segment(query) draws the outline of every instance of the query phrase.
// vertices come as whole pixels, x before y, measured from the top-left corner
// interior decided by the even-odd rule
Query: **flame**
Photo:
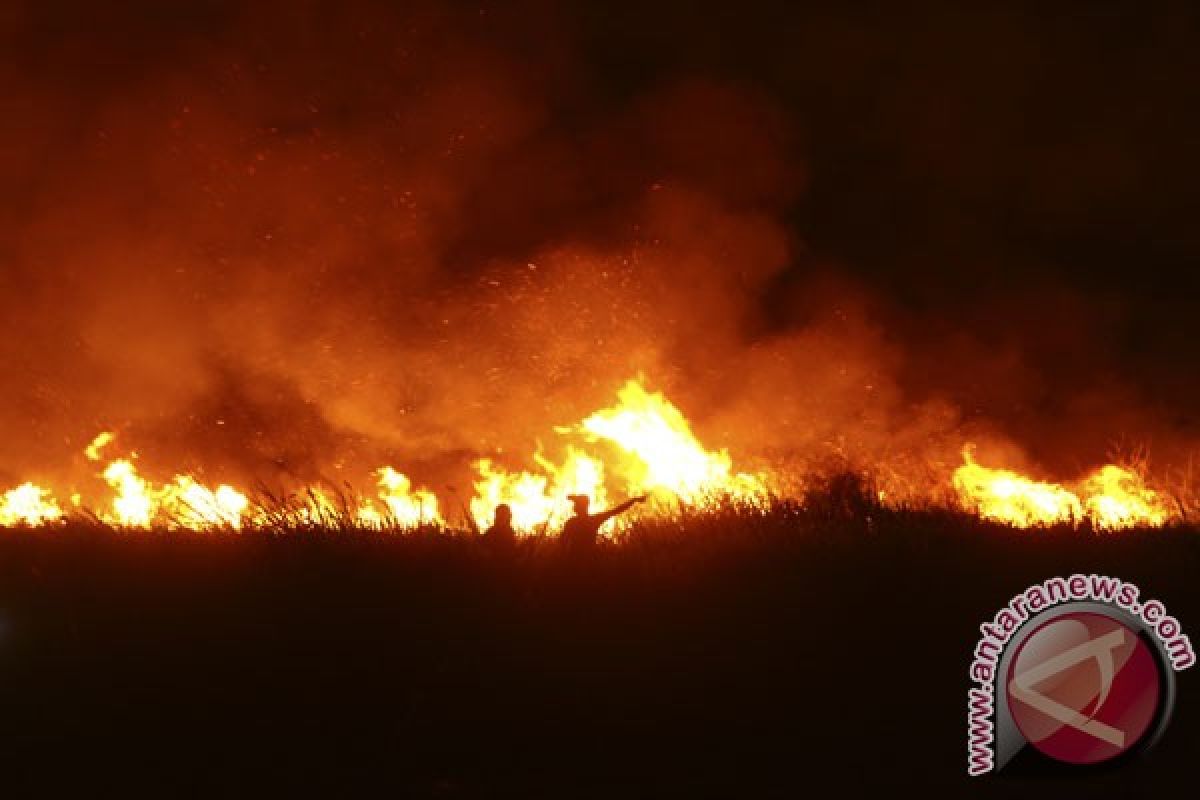
[[[597,509],[608,505],[606,475],[610,472],[623,480],[626,494],[664,493],[694,504],[707,505],[715,496],[730,496],[742,500],[763,501],[767,490],[761,477],[733,471],[731,458],[726,450],[708,451],[699,443],[683,413],[660,393],[649,392],[637,381],[628,381],[618,392],[616,405],[591,414],[576,426],[556,429],[562,434],[581,434],[591,443],[606,442],[615,446],[608,462],[569,446],[561,464],[556,464],[540,454],[534,458],[544,474],[505,471],[486,458],[475,464],[480,476],[469,509],[478,527],[490,525],[496,505],[504,502],[513,510],[513,527],[520,531],[557,530],[570,515],[569,494],[587,494]]]
[[[561,526],[570,513],[569,494],[587,494],[598,507],[607,504],[607,494],[604,484],[604,468],[601,462],[569,446],[563,464],[557,465],[540,455],[534,458],[549,475],[539,475],[526,472],[510,472],[497,468],[490,459],[481,459],[475,464],[481,478],[475,483],[476,494],[470,504],[470,511],[476,525],[482,529],[491,524],[496,506],[502,503],[509,505],[513,513],[513,527],[520,532],[547,531]]]
[[[527,532],[548,524],[554,512],[555,500],[547,493],[548,477],[524,472],[509,472],[496,468],[490,459],[481,459],[475,464],[481,478],[475,483],[476,496],[470,501],[470,511],[476,525],[482,529],[490,525],[496,506],[507,503],[511,508],[513,513],[512,526],[519,531]]]
[[[1161,526],[1172,516],[1161,494],[1146,486],[1142,476],[1131,470],[1109,464],[1096,471],[1084,481],[1082,487],[1087,496],[1085,503],[1088,513],[1099,528],[1114,530],[1138,525]]]
[[[227,526],[236,529],[241,529],[243,515],[249,504],[247,496],[230,486],[221,484],[214,490],[199,483],[191,476],[177,475],[172,483],[156,486],[142,478],[130,460],[119,459],[110,463],[103,473],[103,477],[117,494],[112,502],[112,511],[100,517],[107,523],[121,527],[148,528],[157,523],[166,527],[200,530]]]
[[[413,527],[430,524],[440,524],[442,520],[439,514],[437,497],[427,489],[414,489],[411,480],[405,475],[389,466],[385,466],[377,471],[379,496],[387,510],[388,519],[380,514],[370,505],[365,505],[358,512],[359,520],[365,524],[378,527],[389,520],[402,527]]]
[[[299,507],[294,509],[295,518],[304,524],[317,526],[326,525],[333,525],[342,518],[342,510],[325,491],[317,487],[309,487],[303,492],[304,502]],[[357,511],[356,515],[360,523],[372,527],[382,527],[384,517],[371,507],[369,501],[364,501]]]
[[[964,464],[957,468],[953,476],[953,483],[961,501],[984,518],[999,520],[1021,527],[1049,524],[1083,518],[1083,507],[1077,496],[1059,485],[1035,481],[1012,471],[985,467],[976,463],[969,445],[963,452]]]
[[[1087,519],[1098,529],[1115,530],[1141,525],[1157,527],[1166,523],[1171,515],[1160,493],[1146,486],[1143,477],[1132,470],[1111,464],[1103,466],[1078,484],[1075,492],[1059,484],[1038,482],[1012,471],[981,466],[974,461],[970,444],[963,450],[964,464],[954,472],[953,483],[962,504],[986,518],[999,520],[1021,528]]]
[[[0,525],[9,526],[20,524],[31,526],[40,526],[62,518],[62,512],[49,490],[37,486],[32,483],[27,482],[0,495]]]
[[[766,496],[766,487],[760,477],[744,473],[734,473],[730,456],[726,450],[711,452],[704,449],[696,439],[685,416],[661,394],[649,392],[637,381],[629,381],[619,390],[617,406],[594,413],[582,422],[580,428],[594,440],[607,440],[631,457],[620,460],[617,467],[627,480],[630,492],[643,493],[664,489],[691,503],[704,503],[714,495],[727,495],[744,500],[759,500]]]
[[[111,463],[103,472],[103,478],[117,494],[112,502],[113,514],[102,515],[102,519],[111,524],[128,527],[149,527],[157,509],[157,505],[145,481],[137,474],[137,470],[129,460],[120,459]]]
[[[86,457],[89,461],[99,461],[101,457],[101,453],[104,448],[115,440],[115,434],[109,431],[105,431],[98,434],[87,447],[84,452]]]
[[[165,490],[162,504],[182,527],[193,529],[227,526],[239,530],[242,525],[242,516],[249,504],[247,496],[227,485],[219,485],[215,491],[197,483],[189,476],[176,476],[175,485]]]
[[[467,511],[477,527],[489,526],[500,503],[511,507],[514,527],[522,533],[556,533],[571,513],[568,495],[587,494],[596,508],[607,508],[611,494],[657,494],[660,502],[642,513],[661,511],[669,498],[704,507],[721,497],[758,504],[768,500],[767,476],[736,471],[727,450],[707,450],[697,439],[686,416],[664,396],[631,379],[619,389],[615,405],[591,413],[576,425],[554,429],[569,439],[558,462],[539,452],[532,456],[533,470],[510,471],[487,457],[475,461],[477,477]],[[980,465],[974,460],[972,444],[963,449],[964,463],[954,471],[951,482],[961,504],[981,516],[1022,527],[1086,521],[1099,530],[1165,525],[1175,516],[1162,493],[1148,486],[1142,472],[1112,464],[1103,466],[1072,485],[1044,482],[1011,470]],[[251,503],[246,494],[230,485],[209,486],[182,472],[161,484],[143,477],[135,465],[136,453],[109,461],[100,474],[112,493],[100,506],[99,519],[113,526],[128,529],[164,528],[199,530],[271,527],[282,517],[272,509]],[[340,502],[318,487],[301,488],[300,506],[289,503],[283,517],[318,526],[347,524],[377,529],[445,526],[437,496],[392,466],[375,469],[376,497]],[[51,489],[27,482],[0,495],[0,526],[45,526],[65,516]],[[101,431],[83,451],[89,461],[98,462],[117,437],[112,431]],[[87,508],[83,493],[72,487],[69,502],[76,509]],[[618,518],[614,528],[627,523]]]
[[[358,526],[370,529],[413,528],[424,525],[443,525],[436,495],[427,489],[414,489],[411,480],[404,474],[388,465],[375,471],[378,503],[369,498],[332,497],[321,487],[307,487],[301,494],[300,500],[288,502],[282,516],[290,521],[313,526]],[[258,526],[270,526],[273,519],[279,519],[279,513],[257,509],[253,519]]]

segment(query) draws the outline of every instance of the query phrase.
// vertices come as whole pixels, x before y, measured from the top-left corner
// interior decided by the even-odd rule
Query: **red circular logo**
[[[1025,738],[1042,753],[1059,761],[1075,764],[1094,764],[1115,758],[1137,746],[1155,720],[1163,691],[1155,655],[1135,631],[1115,619],[1099,613],[1079,612],[1065,614],[1043,624],[1023,642],[1012,661],[1007,678],[1007,693],[1011,717]]]

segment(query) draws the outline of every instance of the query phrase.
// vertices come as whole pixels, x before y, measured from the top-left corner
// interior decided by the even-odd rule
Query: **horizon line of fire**
[[[657,499],[644,514],[677,502],[702,508],[724,499],[761,506],[773,499],[771,476],[735,471],[727,450],[707,451],[694,436],[684,414],[660,393],[647,391],[639,380],[628,381],[618,392],[617,405],[595,412],[576,426],[558,431],[583,435],[588,442],[613,445],[603,460],[570,445],[561,464],[535,454],[541,473],[503,470],[488,458],[474,462],[478,475],[467,511],[467,524],[480,529],[489,526],[496,507],[503,502],[513,510],[513,526],[521,533],[555,533],[569,516],[568,494],[588,494],[597,506],[605,506],[609,481],[622,483],[630,494],[648,494]],[[1160,527],[1180,515],[1167,503],[1167,495],[1148,486],[1140,472],[1113,464],[1100,467],[1070,487],[1062,484],[1037,481],[1017,472],[979,465],[968,444],[951,481],[960,508],[1021,528],[1088,521],[1096,528],[1114,530],[1137,526]],[[121,529],[170,528],[204,530],[270,527],[279,523],[281,508],[251,502],[247,494],[227,484],[208,487],[186,474],[159,485],[139,476],[131,456],[110,460],[100,473],[114,495],[99,511],[89,509],[76,492],[65,507]],[[410,529],[422,526],[447,527],[436,495],[391,466],[375,470],[376,496],[348,498],[312,486],[299,493],[300,501],[281,509],[295,523],[320,525],[332,520],[370,529]],[[27,482],[0,493],[0,526],[49,527],[71,516],[49,489]],[[100,433],[84,451],[89,462],[102,462],[102,451],[116,440],[114,433]]]

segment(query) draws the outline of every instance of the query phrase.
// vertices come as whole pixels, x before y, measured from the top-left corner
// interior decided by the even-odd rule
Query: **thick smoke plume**
[[[1120,436],[1151,437],[1164,429],[1160,414],[1100,359],[1095,380],[1065,389],[1027,353],[1040,347],[1076,364],[1096,320],[1093,303],[1072,295],[980,299],[973,312],[998,317],[993,329],[897,303],[843,257],[812,247],[797,211],[811,202],[805,114],[767,89],[718,70],[678,68],[617,85],[596,72],[573,17],[541,6],[392,9],[384,4],[192,4],[186,12],[154,4],[91,12],[30,3],[11,7],[0,23],[6,53],[0,78],[5,127],[0,132],[0,389],[3,393],[0,484],[31,477],[62,485],[94,472],[81,453],[96,431],[112,428],[152,474],[186,470],[215,481],[362,481],[367,469],[390,462],[428,486],[461,485],[481,455],[524,468],[536,447],[559,447],[553,431],[610,402],[617,387],[636,374],[684,407],[703,441],[728,448],[743,462],[859,465],[908,482],[947,472],[968,437],[1015,466],[1026,452],[1061,470],[1093,462]]]

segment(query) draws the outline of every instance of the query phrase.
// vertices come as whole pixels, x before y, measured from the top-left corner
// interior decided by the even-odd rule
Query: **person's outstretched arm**
[[[633,497],[618,505],[596,515],[602,518],[602,521],[606,521],[626,511],[634,505],[646,501],[647,497],[643,495],[641,496]]]

